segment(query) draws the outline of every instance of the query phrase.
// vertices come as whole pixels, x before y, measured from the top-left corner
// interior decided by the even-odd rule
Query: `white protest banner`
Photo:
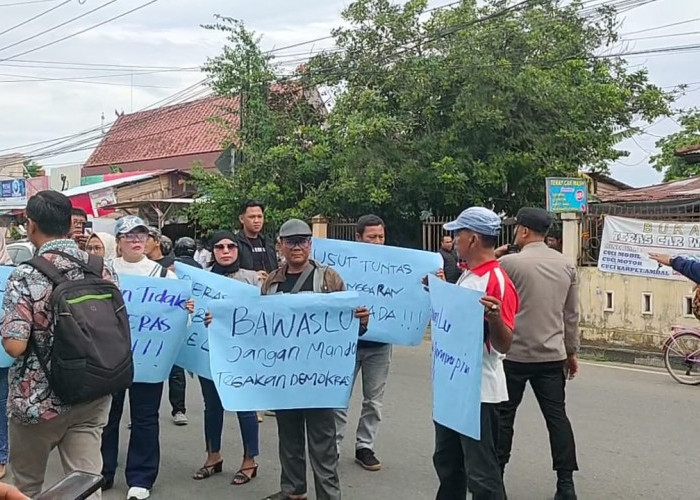
[[[645,277],[683,280],[687,279],[675,272],[669,267],[660,265],[648,257],[650,253],[670,254],[672,256],[686,256],[700,259],[700,224],[645,220],[606,216],[599,254],[598,267],[599,271]]]

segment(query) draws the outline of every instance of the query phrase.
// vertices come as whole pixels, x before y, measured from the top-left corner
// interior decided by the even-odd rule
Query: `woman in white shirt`
[[[164,383],[135,383],[129,389],[131,429],[126,466],[126,480],[129,487],[128,499],[143,500],[150,497],[150,491],[158,475],[160,454],[159,439],[159,410]],[[113,266],[118,275],[132,275],[178,279],[173,272],[150,260],[144,254],[149,229],[141,218],[134,216],[125,216],[118,220],[115,226],[115,232],[120,256],[113,260]],[[103,432],[102,446],[104,486],[102,490],[110,489],[113,485],[117,464],[119,437],[119,424],[122,414],[126,391],[114,394],[108,422]],[[191,300],[187,302],[188,311],[193,312],[194,304]]]

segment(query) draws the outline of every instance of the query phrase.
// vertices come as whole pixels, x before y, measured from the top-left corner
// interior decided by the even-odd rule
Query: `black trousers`
[[[517,409],[522,400],[526,385],[529,381],[547,424],[554,471],[578,471],[574,435],[565,409],[565,386],[564,361],[540,363],[521,363],[505,360],[503,364],[506,375],[509,400],[500,404],[500,426],[498,452],[500,464],[504,467],[510,460],[514,430],[514,423]]]
[[[481,403],[481,440],[477,441],[435,422],[436,439],[433,461],[440,483],[436,500],[466,500],[467,488],[471,491],[473,500],[504,500],[503,480],[497,456],[497,448],[499,427],[498,422],[498,408],[496,404]]]
[[[184,369],[178,366],[173,366],[170,375],[168,383],[169,388],[168,393],[169,399],[172,409],[172,416],[179,412],[185,414],[186,412],[185,402],[186,384],[186,379]]]

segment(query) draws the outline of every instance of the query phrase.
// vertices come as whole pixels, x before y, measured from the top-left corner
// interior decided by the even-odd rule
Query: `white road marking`
[[[605,363],[598,363],[578,361],[580,365],[590,366],[601,367],[626,371],[636,372],[659,375],[671,378],[667,371],[659,369],[659,370],[628,367]]]

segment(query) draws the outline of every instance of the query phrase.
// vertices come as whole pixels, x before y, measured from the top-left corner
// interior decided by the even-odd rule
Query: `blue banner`
[[[156,383],[167,380],[175,360],[187,337],[187,328],[188,314],[186,310],[186,303],[191,294],[191,282],[170,279],[128,275],[119,275],[120,285],[129,317],[135,374],[134,382]]]
[[[177,262],[174,267],[178,278],[191,284],[191,295],[195,302],[195,313],[188,328],[186,340],[181,349],[175,364],[189,371],[206,378],[212,379],[209,355],[209,342],[207,329],[204,325],[204,320],[210,301],[234,297],[253,297],[261,295],[259,288],[219,275]]]
[[[12,272],[15,268],[11,266],[0,266],[0,305],[3,302],[6,289],[6,284],[9,277]],[[4,349],[0,349],[0,368],[7,368],[13,365],[15,359],[8,355]]]
[[[250,411],[270,409],[323,408],[346,408],[351,394],[356,358],[359,323],[353,313],[361,301],[355,292],[321,294],[307,293],[253,297],[240,297],[235,300],[214,300],[209,303],[213,321],[209,328],[210,356],[213,378],[225,409],[229,411]]]
[[[480,439],[480,418],[482,363],[484,344],[483,321],[484,309],[479,301],[483,293],[447,283],[431,275],[429,279],[430,297],[432,307],[431,326],[433,366],[433,419],[442,425],[474,439]]]
[[[421,281],[426,274],[436,273],[443,265],[443,260],[438,254],[434,253],[381,245],[314,238],[313,243],[313,259],[331,267],[341,275],[348,289],[359,293],[362,304],[369,308],[372,314],[369,325],[369,330],[362,339],[402,345],[417,345],[421,343],[430,318],[430,298]]]

